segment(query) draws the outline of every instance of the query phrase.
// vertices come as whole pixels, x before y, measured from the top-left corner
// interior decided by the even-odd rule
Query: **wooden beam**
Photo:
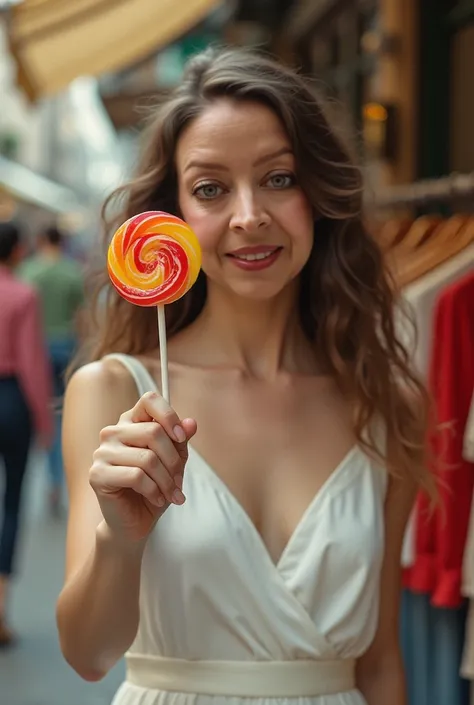
[[[312,32],[317,24],[327,17],[330,13],[338,11],[342,5],[346,4],[351,0],[300,0],[289,14],[287,25],[287,32],[290,38],[295,42],[299,42]]]

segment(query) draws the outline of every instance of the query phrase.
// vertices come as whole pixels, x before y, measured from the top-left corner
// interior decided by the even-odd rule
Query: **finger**
[[[124,445],[118,445],[107,450],[107,462],[113,466],[123,466],[138,467],[144,471],[153,481],[159,488],[161,492],[168,502],[176,504],[183,504],[185,500],[184,496],[180,491],[182,488],[182,481],[177,481],[170,473],[153,450],[146,447],[131,447]],[[182,465],[176,450],[173,448],[175,454],[181,467]]]
[[[159,423],[164,428],[171,439],[176,442],[181,443],[186,442],[186,435],[182,427],[180,419],[174,410],[165,400],[162,396],[155,392],[146,392],[140,399],[131,411],[130,421],[134,422],[149,421],[153,419]]]
[[[107,495],[111,495],[123,489],[130,489],[142,496],[152,504],[158,507],[164,507],[166,503],[166,499],[157,484],[139,467],[121,466],[110,466],[105,473],[101,467],[91,467],[89,481],[91,486],[97,494]]]
[[[186,442],[181,444],[176,443],[174,444],[177,451],[181,459],[184,463],[188,460],[188,443],[190,439],[194,436],[197,430],[197,424],[195,420],[191,418],[186,418],[181,422],[184,430],[186,434]]]
[[[192,418],[184,418],[181,423],[186,434],[187,441],[189,441],[195,434],[197,430],[197,422]]]
[[[154,421],[150,422],[146,422],[127,424],[119,428],[117,437],[120,442],[128,446],[151,449],[163,464],[173,479],[177,474],[182,476],[184,468],[184,461],[178,450],[179,444],[172,441],[169,437],[166,431],[159,423]]]

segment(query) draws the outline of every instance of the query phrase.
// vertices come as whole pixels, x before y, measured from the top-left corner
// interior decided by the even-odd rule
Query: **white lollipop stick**
[[[157,305],[159,341],[161,373],[161,392],[164,399],[169,403],[170,401],[169,387],[168,364],[167,341],[166,333],[165,310],[164,305]]]
[[[199,242],[195,234],[186,222],[175,216],[161,211],[146,211],[130,218],[116,230],[110,243],[107,256],[107,267],[112,284],[120,295],[129,303],[141,306],[157,306],[158,329],[161,364],[161,392],[166,402],[170,401],[166,326],[164,305],[173,303],[182,297],[196,282],[201,268],[201,250]]]

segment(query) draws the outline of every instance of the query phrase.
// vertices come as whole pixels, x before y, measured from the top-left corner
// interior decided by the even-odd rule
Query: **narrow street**
[[[20,637],[17,645],[12,649],[0,651],[0,705],[109,705],[122,676],[122,663],[103,681],[92,684],[82,681],[64,661],[59,650],[55,622],[55,601],[62,582],[64,560],[65,520],[49,518],[45,500],[46,492],[45,474],[41,457],[32,456],[28,476],[24,508],[25,520],[22,537],[19,575],[13,591],[12,612],[12,624]]]

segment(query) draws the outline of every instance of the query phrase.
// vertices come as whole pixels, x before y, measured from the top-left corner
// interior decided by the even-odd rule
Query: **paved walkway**
[[[18,644],[10,650],[0,651],[0,705],[109,705],[122,677],[122,664],[117,667],[101,682],[92,684],[82,681],[64,661],[59,650],[55,622],[55,602],[61,586],[63,575],[65,521],[50,519],[45,506],[45,474],[41,459],[37,456],[32,459],[27,482],[25,502],[25,522],[22,536],[20,570],[14,589],[11,608],[13,625],[20,637]]]

